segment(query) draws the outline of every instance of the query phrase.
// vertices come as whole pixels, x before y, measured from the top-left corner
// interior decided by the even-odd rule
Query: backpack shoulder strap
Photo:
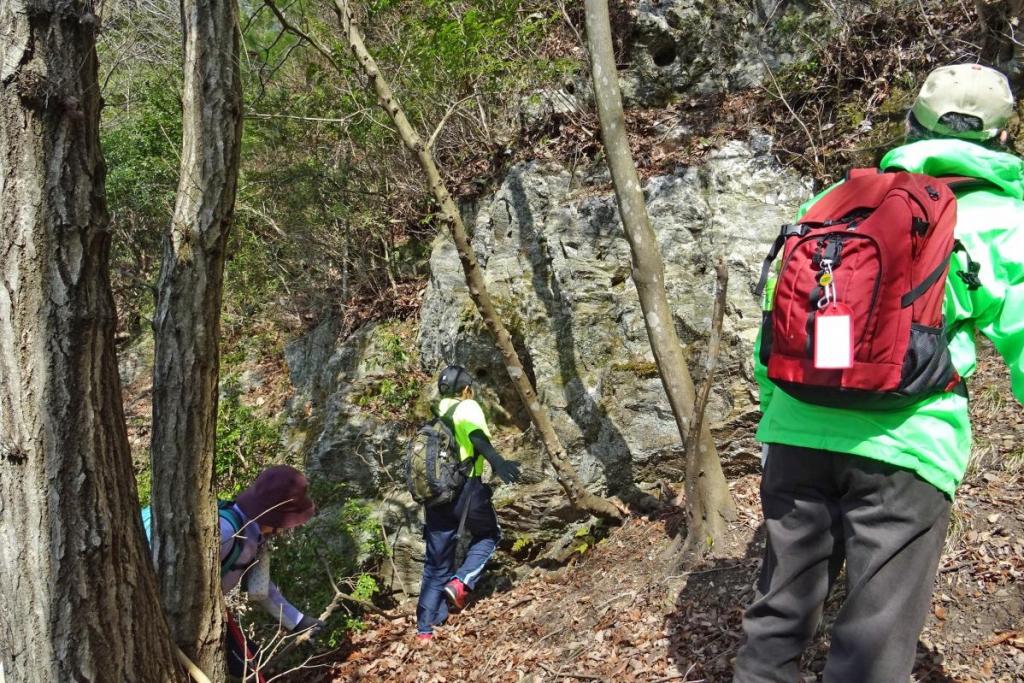
[[[454,434],[455,431],[453,418],[454,414],[462,401],[457,400],[442,414],[438,413],[437,418],[445,424],[452,432]]]
[[[235,502],[231,501],[218,501],[218,519],[227,521],[232,529],[232,537],[233,541],[231,549],[228,555],[221,563],[220,573],[222,577],[230,571],[235,568],[235,565],[243,550],[243,539],[238,537],[238,533],[242,528],[242,520],[233,508]]]
[[[792,236],[803,236],[807,231],[807,226],[801,223],[783,224],[778,235],[772,245],[767,256],[763,262],[759,280],[753,290],[754,297],[760,297],[764,290],[770,273],[770,269],[772,264],[784,246],[787,239]]]
[[[845,180],[848,181],[860,177],[880,175],[886,172],[883,169],[874,167],[870,167],[866,168],[850,168],[845,175]]]
[[[944,184],[953,192],[961,192],[966,190],[970,190],[986,188],[1002,191],[1002,189],[995,183],[987,179],[967,176],[942,176],[934,178],[938,181]]]

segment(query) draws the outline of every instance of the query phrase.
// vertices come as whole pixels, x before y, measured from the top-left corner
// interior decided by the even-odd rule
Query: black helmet
[[[438,392],[443,397],[451,397],[460,393],[464,388],[473,386],[473,378],[464,367],[457,365],[450,365],[441,372],[438,378]]]

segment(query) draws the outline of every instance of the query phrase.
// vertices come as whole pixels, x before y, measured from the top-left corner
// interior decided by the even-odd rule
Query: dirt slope
[[[670,531],[679,521],[678,511],[654,519],[632,518],[573,565],[554,572],[538,571],[509,590],[482,597],[448,622],[429,645],[419,646],[413,641],[413,617],[371,620],[367,630],[354,636],[341,661],[318,672],[306,671],[303,681],[397,681],[441,683],[459,681],[730,681],[731,662],[741,641],[740,621],[743,609],[750,601],[763,543],[756,474],[736,479],[731,485],[741,513],[727,551],[695,572],[682,573],[665,557]],[[1024,505],[1022,412],[1008,397],[1004,367],[989,355],[982,362],[975,392],[976,461],[959,495],[928,622],[920,640],[915,679],[919,681],[1024,681]],[[831,597],[818,638],[808,651],[803,668],[809,681],[823,668],[828,629],[841,597],[841,590]]]

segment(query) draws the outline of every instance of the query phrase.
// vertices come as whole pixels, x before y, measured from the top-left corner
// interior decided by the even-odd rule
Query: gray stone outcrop
[[[603,175],[580,176],[557,164],[532,163],[514,167],[493,197],[478,207],[472,240],[493,296],[524,356],[557,429],[585,482],[619,490],[645,479],[678,476],[678,434],[653,363],[631,274],[630,256],[607,179]],[[752,410],[750,350],[761,317],[751,292],[768,244],[811,190],[807,181],[781,168],[770,155],[770,139],[755,135],[748,141],[732,141],[710,155],[706,164],[650,179],[644,191],[666,268],[666,282],[680,336],[689,351],[695,381],[702,381],[704,341],[709,331],[714,285],[713,262],[721,256],[728,261],[731,277],[724,346],[709,415],[712,424],[722,425]],[[494,389],[513,421],[522,421],[498,356],[469,299],[453,244],[444,236],[437,241],[431,260],[431,280],[421,313],[420,350],[425,367],[432,368],[460,361]],[[529,464],[541,468],[539,452]]]
[[[626,51],[629,67],[621,76],[624,95],[628,102],[649,106],[664,103],[678,97],[692,97],[756,87],[768,80],[768,71],[807,58],[814,37],[828,36],[833,27],[843,21],[843,13],[857,11],[857,3],[840,1],[826,4],[784,0],[639,0],[628,13],[629,30]]]

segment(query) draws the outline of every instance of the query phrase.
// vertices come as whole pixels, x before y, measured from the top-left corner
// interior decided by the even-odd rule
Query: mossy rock
[[[630,373],[641,379],[647,379],[654,378],[659,376],[659,370],[656,362],[635,359],[633,360],[612,364],[612,369],[616,371]]]

